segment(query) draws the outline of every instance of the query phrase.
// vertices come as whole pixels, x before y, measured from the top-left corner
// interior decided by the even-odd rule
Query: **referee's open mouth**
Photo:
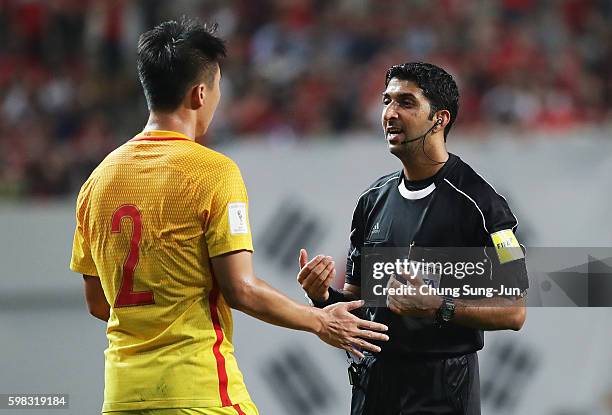
[[[397,144],[403,140],[405,136],[402,129],[400,127],[394,126],[389,126],[385,129],[385,133],[387,141],[391,144]]]

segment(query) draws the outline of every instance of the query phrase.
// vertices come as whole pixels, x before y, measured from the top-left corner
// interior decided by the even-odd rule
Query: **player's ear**
[[[205,84],[202,83],[194,85],[191,89],[190,94],[190,105],[191,109],[196,110],[203,106],[207,96],[207,90]]]

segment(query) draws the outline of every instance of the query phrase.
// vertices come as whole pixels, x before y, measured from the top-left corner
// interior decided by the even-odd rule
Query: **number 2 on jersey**
[[[125,216],[131,218],[133,227],[129,253],[122,267],[122,275],[120,288],[115,301],[114,307],[120,307],[144,305],[155,303],[152,291],[133,291],[134,287],[134,273],[139,261],[139,245],[142,235],[142,220],[140,212],[136,206],[132,205],[122,205],[113,213],[111,228],[111,233],[120,233],[122,220]]]

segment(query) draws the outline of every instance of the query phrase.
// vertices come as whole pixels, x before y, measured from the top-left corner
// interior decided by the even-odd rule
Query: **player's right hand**
[[[300,271],[297,276],[298,281],[310,299],[320,302],[325,302],[329,297],[328,289],[332,283],[336,275],[335,264],[332,257],[328,256],[318,255],[308,262],[308,252],[301,248],[299,258]]]
[[[386,341],[390,338],[382,332],[389,330],[385,325],[367,320],[363,320],[351,314],[351,311],[363,306],[364,302],[361,299],[356,301],[338,303],[328,306],[323,309],[323,324],[321,330],[317,334],[321,340],[331,345],[345,350],[358,356],[359,358],[363,358],[363,351],[368,351],[377,353],[381,351],[380,347],[369,342],[373,340],[382,341]]]

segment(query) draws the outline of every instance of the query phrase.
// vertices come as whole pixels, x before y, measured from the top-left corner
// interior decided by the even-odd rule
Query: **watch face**
[[[455,312],[455,305],[453,301],[448,299],[444,299],[444,300],[436,315],[435,319],[439,327],[442,327],[446,323],[450,321],[454,318]]]
[[[454,316],[455,312],[455,307],[454,303],[445,300],[444,305],[442,309],[442,319],[446,322],[450,321]]]
[[[443,310],[442,317],[444,321],[449,321],[452,317],[452,312],[447,308],[446,308]]]

